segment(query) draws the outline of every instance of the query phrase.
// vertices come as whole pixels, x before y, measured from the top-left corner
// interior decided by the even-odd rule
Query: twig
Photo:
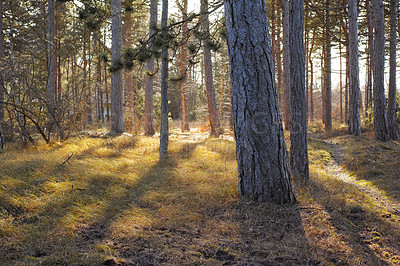
[[[70,154],[72,155],[68,155],[68,157],[61,165],[61,166],[67,163],[71,164],[69,162],[69,161],[75,153]]]

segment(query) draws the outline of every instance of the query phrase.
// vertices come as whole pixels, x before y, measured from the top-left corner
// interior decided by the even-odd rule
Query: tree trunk
[[[331,45],[332,47],[331,40],[331,31],[330,26],[331,28],[330,7],[330,1],[326,0],[326,37],[325,64],[325,76],[323,98],[324,111],[323,115],[324,115],[325,130],[328,131],[332,130],[332,118],[331,114],[332,110],[331,87]]]
[[[296,202],[290,174],[290,170],[281,118],[279,110],[272,58],[271,41],[268,29],[265,0],[226,0],[224,4],[226,21],[232,92],[232,104],[239,178],[239,196],[256,201],[268,201],[280,204]]]
[[[132,127],[133,115],[133,74],[131,69],[124,69],[124,98],[126,108],[125,109],[124,116],[127,121],[130,122],[126,123]],[[131,34],[132,28],[132,11],[125,11],[124,35],[124,46],[128,48],[132,46],[132,32]],[[127,8],[131,8],[131,0],[125,2]]]
[[[153,86],[154,64],[154,56],[151,56],[146,63],[145,91],[145,103],[144,126],[144,134],[148,136],[152,136],[155,132],[154,128],[153,111]],[[149,42],[148,49],[151,51],[153,48],[153,38],[156,33],[157,27],[157,18],[158,4],[158,0],[151,0],[150,7],[150,14],[149,37]]]
[[[312,57],[312,53],[314,49],[315,42],[315,38],[316,32],[314,28],[313,35],[313,36],[310,49],[309,48],[309,53],[308,58],[310,66],[310,90],[309,94],[310,102],[310,109],[309,107],[310,113],[310,121],[313,121],[314,119],[314,103],[313,94],[314,76],[314,70]]]
[[[55,38],[56,34],[55,15],[55,0],[48,0],[48,75],[46,95],[47,105],[49,116],[51,123],[55,123],[55,111],[56,105],[55,101],[56,91],[56,75],[57,71],[56,50],[56,43]]]
[[[168,59],[168,31],[167,27],[168,19],[168,0],[163,0],[162,11],[161,26],[163,42],[162,55],[161,53],[162,61],[161,84],[161,116],[160,139],[160,158],[168,157],[169,128],[168,127]]]
[[[290,0],[290,53],[291,57],[290,70],[290,97],[291,103],[290,108],[291,112],[290,135],[291,142],[290,155],[291,168],[293,177],[303,181],[309,181],[309,170],[307,144],[307,112],[305,80],[305,60],[303,34],[304,28],[304,0]]]
[[[0,102],[4,102],[4,92],[3,87],[4,81],[3,73],[4,66],[3,68],[4,52],[4,43],[3,22],[3,0],[0,0]],[[0,151],[1,153],[4,149],[4,139],[2,130],[2,126],[4,122],[4,108],[3,104],[0,103]]]
[[[282,5],[283,27],[283,91],[284,97],[283,95],[284,101],[283,99],[284,105],[284,121],[285,129],[289,131],[290,125],[290,59],[289,36],[290,28],[289,5],[289,0],[281,0]]]
[[[112,74],[111,104],[111,131],[117,134],[124,132],[123,105],[123,93],[122,70],[118,66],[116,71],[115,69]],[[121,61],[122,37],[121,20],[121,0],[111,0],[112,31],[112,61],[113,65],[121,65],[117,63]]]
[[[211,136],[215,137],[219,137],[223,131],[221,127],[218,113],[218,109],[216,103],[214,85],[213,78],[211,52],[209,45],[210,40],[209,35],[209,29],[208,6],[208,0],[201,0],[201,23],[202,29],[205,35],[203,42],[204,66],[205,76],[206,90],[208,107],[209,119],[211,127]]]
[[[361,136],[360,104],[360,97],[359,74],[359,63],[358,36],[357,13],[357,0],[348,0],[348,4],[349,8],[348,12],[349,16],[349,61],[350,66],[349,93],[349,123],[348,128],[350,133],[355,136]]]
[[[181,77],[180,86],[181,110],[181,127],[182,131],[190,131],[189,124],[188,104],[187,99],[187,71],[188,63],[187,52],[187,48],[185,44],[180,47],[181,52],[180,55],[180,73]],[[188,0],[183,0],[183,7],[182,5],[183,10],[181,10],[183,16],[182,17],[183,20],[187,19],[188,4]],[[188,34],[188,26],[187,22],[183,22],[182,28],[183,34]]]
[[[367,16],[368,30],[368,60],[369,58],[368,67],[368,78],[367,85],[368,83],[367,89],[368,101],[366,101],[366,109],[371,108],[373,100],[372,94],[373,80],[373,67],[374,63],[373,58],[374,37],[373,32],[373,21],[372,14],[371,5],[370,1],[366,1]]]
[[[395,117],[396,119],[396,58],[396,52],[397,30],[397,0],[391,0],[390,3],[391,4],[390,9],[390,68],[389,85],[388,114],[389,138],[392,140],[398,140],[398,132]]]
[[[372,4],[374,17],[374,65],[373,76],[374,110],[374,116],[375,138],[376,140],[385,141],[389,141],[388,127],[388,123],[386,113],[386,103],[384,91],[384,71],[385,49],[385,40],[384,9],[382,0],[372,0]]]

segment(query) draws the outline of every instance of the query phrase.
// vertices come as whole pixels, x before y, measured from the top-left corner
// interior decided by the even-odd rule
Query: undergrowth
[[[234,142],[226,139],[187,140],[175,135],[170,144],[170,157],[165,160],[158,159],[158,138],[120,136],[115,138],[93,138],[87,136],[51,146],[41,145],[24,150],[10,149],[0,157],[0,265],[232,265],[376,265],[384,263],[395,265],[399,262],[398,249],[399,229],[393,223],[398,222],[398,216],[393,215],[390,219],[397,219],[392,223],[382,216],[381,210],[376,209],[373,201],[353,186],[332,177],[329,168],[333,161],[334,149],[324,140],[311,140],[310,145],[311,181],[308,186],[295,183],[299,204],[294,206],[281,206],[265,203],[253,203],[238,199],[237,182],[237,170]],[[384,188],[386,172],[378,178]],[[350,160],[342,169],[353,166]],[[381,148],[384,155],[392,150]],[[344,138],[342,145],[353,139]]]

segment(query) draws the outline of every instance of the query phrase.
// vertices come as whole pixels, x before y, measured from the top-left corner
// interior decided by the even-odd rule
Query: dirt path
[[[387,215],[395,215],[400,217],[400,204],[397,202],[389,198],[381,191],[375,187],[367,185],[353,176],[343,167],[344,161],[346,154],[345,150],[337,143],[331,140],[332,141],[323,141],[330,148],[332,152],[332,159],[327,166],[328,168],[328,172],[331,173],[331,176],[337,179],[345,182],[354,186],[370,198],[372,203],[373,201],[376,207],[381,208],[386,211]]]

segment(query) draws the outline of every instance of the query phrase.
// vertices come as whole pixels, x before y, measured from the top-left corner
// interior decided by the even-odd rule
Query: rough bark
[[[351,135],[357,136],[361,136],[361,130],[360,107],[360,96],[359,73],[359,61],[358,38],[357,11],[357,0],[348,0],[348,4],[349,26],[349,63],[350,67],[349,86],[349,121],[348,128]]]
[[[398,133],[396,121],[395,119],[396,115],[396,55],[397,30],[397,0],[391,0],[390,3],[390,64],[389,85],[388,106],[388,110],[387,114],[389,130],[389,138],[392,140],[398,140]]]
[[[146,61],[146,67],[145,88],[145,104],[144,127],[144,131],[145,135],[150,136],[154,135],[155,131],[154,129],[153,110],[153,86],[154,64],[154,55]],[[150,41],[149,39],[148,49],[151,51],[153,48],[153,36],[155,35],[157,27],[158,0],[151,0],[150,7],[150,16],[149,31],[149,35]]]
[[[118,134],[124,132],[123,105],[123,82],[122,69],[117,69],[112,74],[111,102],[111,132]],[[121,4],[121,0],[111,0],[112,31],[112,60],[113,64],[117,64],[121,60],[122,38]]]
[[[307,149],[307,110],[306,99],[305,76],[305,60],[303,34],[304,28],[304,0],[290,0],[290,45],[289,43],[291,59],[290,68],[290,108],[291,112],[290,135],[291,142],[290,155],[290,163],[293,177],[303,181],[308,181],[309,177],[308,152]]]
[[[4,47],[4,43],[3,22],[3,0],[0,0],[0,102],[4,102],[4,98],[3,81],[4,83],[3,77],[3,73]],[[4,108],[3,104],[0,104],[0,151],[1,153],[4,149],[4,139],[2,131],[2,125],[4,122]]]
[[[325,39],[326,43],[325,52],[325,72],[324,74],[325,78],[324,82],[323,99],[324,110],[323,114],[324,118],[325,130],[328,131],[332,130],[332,119],[331,112],[332,114],[331,80],[331,46],[332,48],[331,39],[331,31],[330,26],[331,28],[330,1],[326,0],[326,17],[325,26],[326,34]]]
[[[168,156],[169,129],[168,126],[168,60],[169,60],[167,39],[166,35],[168,34],[167,30],[168,14],[168,0],[163,0],[161,24],[162,34],[164,41],[161,57],[162,57],[161,87],[161,116],[160,139],[160,157],[163,158]]]
[[[382,141],[389,141],[388,125],[386,113],[386,101],[384,91],[384,71],[385,49],[385,35],[384,15],[383,0],[372,0],[372,4],[374,15],[374,55],[373,53],[374,60],[373,79],[374,109],[374,117],[375,139]]]
[[[281,0],[282,7],[283,25],[283,86],[284,118],[284,126],[287,131],[290,127],[290,59],[289,36],[290,28],[289,5],[289,0]]]
[[[124,117],[127,121],[129,125],[133,128],[133,107],[134,109],[133,102],[133,74],[132,69],[125,68],[124,71],[124,96],[125,108]],[[124,36],[124,47],[128,48],[132,46],[132,23],[133,25],[132,16],[132,11],[125,11]],[[132,5],[130,0],[125,3],[128,8]]]
[[[218,113],[218,109],[216,103],[214,86],[213,75],[212,63],[211,52],[209,45],[210,40],[209,33],[208,3],[208,0],[201,0],[201,23],[202,29],[204,36],[202,41],[203,45],[204,69],[206,90],[208,107],[209,118],[211,129],[211,136],[217,137],[224,132],[221,127]]]
[[[239,196],[256,201],[268,201],[281,204],[297,202],[295,196],[291,180],[290,170],[281,118],[279,110],[272,58],[271,41],[268,29],[265,0],[226,0],[224,4],[226,21],[232,92],[232,105],[239,179]]]
[[[366,1],[367,20],[368,28],[368,60],[368,73],[366,93],[368,101],[366,99],[366,110],[372,106],[373,96],[372,98],[373,76],[373,52],[373,44],[374,40],[373,31],[373,23],[371,5],[370,1]]]
[[[188,102],[187,101],[187,69],[188,65],[187,48],[185,44],[180,47],[180,73],[181,77],[180,84],[181,111],[181,131],[190,131],[189,124]],[[182,10],[181,11],[183,16],[182,19],[185,20],[187,19],[188,5],[188,0],[183,0]],[[182,26],[182,30],[184,34],[188,34],[188,23],[184,22]]]

